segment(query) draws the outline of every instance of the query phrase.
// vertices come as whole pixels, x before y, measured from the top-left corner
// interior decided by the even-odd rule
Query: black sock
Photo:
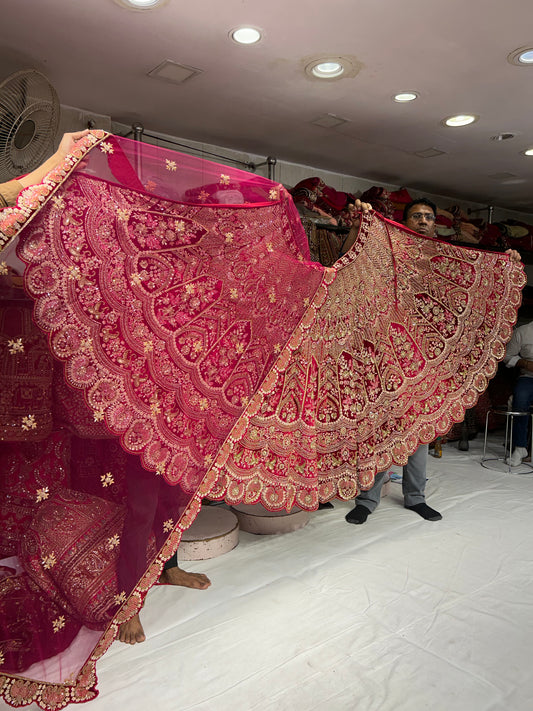
[[[439,512],[433,509],[423,502],[410,506],[406,506],[404,507],[417,513],[426,520],[433,521],[441,520],[442,516]]]
[[[353,509],[345,516],[345,520],[349,523],[357,524],[362,524],[366,522],[368,516],[371,512],[367,507],[360,505],[356,505],[354,509]]]

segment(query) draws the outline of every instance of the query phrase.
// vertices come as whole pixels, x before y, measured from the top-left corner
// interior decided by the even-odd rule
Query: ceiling
[[[83,108],[129,124],[139,120],[149,132],[159,132],[370,179],[526,212],[533,212],[533,159],[520,153],[533,145],[533,65],[518,67],[506,61],[509,54],[519,47],[533,47],[533,2],[529,0],[410,0],[402,4],[391,0],[211,0],[167,0],[159,7],[145,11],[126,10],[117,0],[4,0],[0,20],[0,80],[15,70],[30,67],[43,71],[55,87],[63,104]],[[322,81],[310,78],[304,68],[313,58],[340,57],[348,58],[355,70],[345,78]],[[202,70],[180,85],[146,75],[166,59]],[[230,29],[248,23],[263,30],[263,40],[254,46],[238,46],[228,36]],[[478,122],[462,128],[443,127],[441,120],[457,112],[479,115]],[[317,126],[312,122],[330,113],[347,121],[334,129]],[[393,102],[392,95],[407,89],[419,92],[419,99],[406,105]],[[434,157],[419,157],[427,148],[444,152]],[[512,140],[490,140],[500,133],[513,133]]]

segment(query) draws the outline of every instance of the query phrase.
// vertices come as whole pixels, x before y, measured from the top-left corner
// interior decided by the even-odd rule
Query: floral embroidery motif
[[[54,553],[52,553],[42,558],[42,562],[43,568],[47,570],[52,568],[56,563],[56,558]]]
[[[221,174],[220,177],[220,183],[223,185],[229,185],[230,181],[230,176],[226,174]]]
[[[102,142],[100,145],[100,150],[105,153],[108,154],[112,154],[114,153],[114,149],[110,142]]]
[[[177,165],[175,161],[173,160],[166,159],[165,161],[165,165],[166,169],[172,172],[176,171],[177,169]]]
[[[22,418],[22,430],[25,431],[36,429],[37,425],[36,421],[35,420],[35,416],[32,414],[29,415]]]
[[[100,476],[102,485],[104,488],[110,486],[114,484],[114,478],[111,472],[107,472],[106,474]]]
[[[114,603],[117,605],[122,605],[126,600],[127,599],[125,591],[121,591],[120,593],[115,595],[114,598]]]
[[[39,503],[49,498],[49,487],[47,486],[37,490],[36,498],[36,502]]]
[[[6,262],[2,261],[0,261],[0,275],[7,275],[9,272],[9,270]],[[2,245],[1,241],[0,243],[0,247]]]
[[[53,621],[53,630],[55,634],[65,627],[65,616],[61,615]]]
[[[174,523],[172,519],[169,519],[164,522],[163,527],[164,531],[167,532],[167,533],[172,531],[174,527]]]
[[[269,196],[270,200],[276,201],[274,200],[279,200],[279,189],[275,188],[271,188],[269,192]]]
[[[120,538],[118,534],[116,534],[113,536],[107,539],[107,545],[108,549],[112,550],[116,547],[120,545]]]
[[[64,210],[65,206],[65,200],[60,196],[52,196],[52,201],[56,209],[60,210],[60,211]]]
[[[9,353],[13,355],[19,353],[24,353],[24,346],[22,338],[19,338],[15,340],[8,340],[8,347]]]

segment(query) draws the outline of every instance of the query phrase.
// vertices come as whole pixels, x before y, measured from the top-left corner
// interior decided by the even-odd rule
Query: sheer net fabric
[[[206,497],[289,509],[295,504],[311,510],[332,497],[351,498],[393,460],[401,464],[417,446],[448,430],[485,388],[510,337],[524,279],[523,270],[501,255],[482,253],[424,239],[375,214],[364,216],[355,247],[330,269],[310,261],[305,234],[292,201],[282,186],[235,169],[94,131],[42,184],[22,191],[16,207],[0,212],[0,232],[4,243],[18,235],[18,254],[25,264],[24,291],[33,301],[37,333],[27,318],[29,304],[19,290],[21,316],[16,318],[5,296],[2,365],[7,396],[1,399],[0,423],[5,431],[0,484],[6,495],[0,513],[4,532],[0,592],[0,682],[5,700],[17,706],[35,702],[47,710],[94,697],[96,690],[95,664],[114,639],[118,625],[135,613]],[[36,386],[21,399],[21,382],[12,373],[31,372]]]

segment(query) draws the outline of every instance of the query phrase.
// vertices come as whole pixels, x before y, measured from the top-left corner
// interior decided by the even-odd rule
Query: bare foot
[[[187,572],[178,567],[173,567],[162,571],[159,581],[160,584],[165,584],[181,586],[202,590],[208,588],[211,584],[211,582],[207,576],[203,574]]]
[[[121,625],[120,624],[118,639],[122,642],[129,644],[134,644],[142,642],[146,639],[138,612],[129,620]]]

